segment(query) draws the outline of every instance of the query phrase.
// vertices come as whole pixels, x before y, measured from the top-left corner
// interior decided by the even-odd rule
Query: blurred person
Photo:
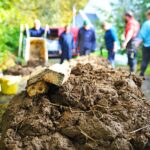
[[[88,22],[86,21],[83,22],[83,27],[80,28],[78,33],[77,42],[77,49],[78,49],[81,56],[84,55],[86,55],[91,54],[89,53],[95,51],[96,45],[96,40],[95,31],[89,27]]]
[[[126,22],[125,29],[125,39],[122,45],[122,48],[126,49],[128,58],[128,64],[130,68],[130,72],[134,72],[136,68],[137,60],[136,62],[137,51],[135,45],[135,40],[138,34],[140,29],[140,25],[138,21],[134,18],[133,13],[129,11],[130,12],[126,12],[124,16],[125,24]]]
[[[136,46],[138,47],[143,41],[142,55],[142,59],[141,70],[140,75],[143,76],[144,76],[144,74],[150,61],[150,10],[148,10],[146,14],[147,19],[143,24],[140,31],[138,36],[137,38],[137,42]]]
[[[45,31],[47,35],[51,35],[50,34],[49,26],[47,24],[45,29],[41,27],[41,25],[40,20],[36,19],[34,22],[34,28],[33,26],[30,30],[29,28],[29,36],[32,37],[43,37],[45,33]],[[28,31],[24,31],[24,35],[28,35],[27,34],[26,32]]]
[[[69,61],[72,57],[72,53],[75,47],[74,46],[74,39],[72,33],[70,31],[70,27],[67,25],[66,24],[64,32],[62,33],[59,39],[59,42],[61,50],[60,51],[61,55],[61,59],[60,64],[61,64],[63,63],[65,59]]]
[[[105,38],[105,44],[108,51],[108,59],[111,64],[114,69],[115,67],[115,53],[119,48],[119,42],[116,31],[114,27],[112,27],[112,25],[107,22],[104,22],[102,25],[102,26],[105,31],[104,40]]]

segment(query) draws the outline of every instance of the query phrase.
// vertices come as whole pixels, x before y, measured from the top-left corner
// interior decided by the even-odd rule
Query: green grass
[[[150,75],[150,63],[146,70],[145,75]],[[140,73],[141,63],[140,61],[137,66],[137,72]]]
[[[150,75],[150,63],[148,67],[147,66],[146,74],[149,75]]]
[[[107,58],[108,54],[107,50],[102,50],[102,52],[99,50],[97,50],[90,55],[98,56],[101,56],[105,58]]]
[[[139,75],[141,68],[141,62],[138,62],[137,68],[137,72]],[[146,70],[145,75],[146,75],[150,76],[150,63]]]

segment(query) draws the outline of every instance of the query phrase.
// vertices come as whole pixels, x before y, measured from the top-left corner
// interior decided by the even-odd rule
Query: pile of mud
[[[26,91],[14,97],[11,101],[3,117],[2,126],[2,136],[0,146],[0,150],[150,150],[150,102],[145,99],[141,91],[141,79],[122,70],[112,70],[111,68],[101,67],[94,67],[90,64],[79,64],[72,69],[69,80],[60,88],[50,85],[50,88],[47,94],[39,96],[33,98],[29,98]]]
[[[4,74],[11,75],[23,75],[21,76],[30,75],[34,70],[34,68],[32,67],[18,65],[14,65],[16,66],[11,67],[4,71]]]
[[[41,60],[36,61],[34,60],[35,61],[30,61],[25,65],[16,65],[12,67],[11,67],[4,71],[4,74],[11,75],[19,75],[23,76],[30,75],[35,69],[35,67],[42,66],[44,66],[45,65],[43,61]]]
[[[49,63],[45,64],[42,60],[30,60],[32,61],[27,61],[29,62],[25,65],[16,65],[12,67],[11,67],[4,71],[4,74],[9,75],[19,75],[24,76],[29,75],[34,71],[36,67],[41,66],[49,66],[53,65]],[[71,68],[75,67],[78,63],[85,64],[89,62],[91,63],[89,64],[95,65],[99,65],[109,67],[111,67],[110,64],[105,58],[93,56],[89,55],[90,56],[85,56],[79,57],[76,59],[71,59],[71,62],[70,60],[69,65]]]
[[[71,59],[71,61],[69,63],[71,68],[75,67],[76,65],[80,63],[81,64],[86,64],[90,62],[90,65],[91,63],[94,67],[98,65],[99,65],[109,68],[107,67],[111,68],[111,65],[108,60],[102,57],[95,56],[91,55],[86,55],[88,56],[82,56],[75,59]]]

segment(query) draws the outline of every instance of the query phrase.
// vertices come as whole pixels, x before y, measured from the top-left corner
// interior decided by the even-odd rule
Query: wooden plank
[[[48,90],[48,84],[52,84],[57,86],[61,86],[63,84],[65,76],[64,74],[51,70],[47,68],[43,70],[39,73],[31,77],[27,82],[27,87],[26,85],[27,92],[30,97],[36,96],[40,94],[46,93]]]
[[[27,92],[30,97],[32,97],[42,94],[46,93],[48,90],[48,84],[47,86],[46,82],[42,81],[38,81],[40,82],[37,82],[29,86],[27,86]]]
[[[38,74],[30,78],[27,83],[27,86],[31,85],[39,81],[44,81],[49,83],[52,84],[59,86],[61,86],[63,82],[64,78],[65,75],[61,73],[51,70],[47,68],[43,70],[41,71],[43,72],[38,73]]]

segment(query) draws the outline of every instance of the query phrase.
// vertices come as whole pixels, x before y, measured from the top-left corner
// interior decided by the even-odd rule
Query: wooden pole
[[[24,52],[25,61],[26,63],[29,59],[29,44],[30,44],[29,40],[30,42],[29,38],[30,40],[29,28],[27,24],[25,25],[26,33],[26,38],[27,36],[26,40],[25,53]]]
[[[48,55],[47,42],[47,35],[49,28],[49,26],[47,24],[45,27],[44,38],[45,42],[44,42],[46,50],[45,48],[45,61],[47,64],[48,60]]]
[[[24,25],[22,23],[20,26],[20,33],[19,44],[18,57],[21,57],[22,48],[23,36]]]

